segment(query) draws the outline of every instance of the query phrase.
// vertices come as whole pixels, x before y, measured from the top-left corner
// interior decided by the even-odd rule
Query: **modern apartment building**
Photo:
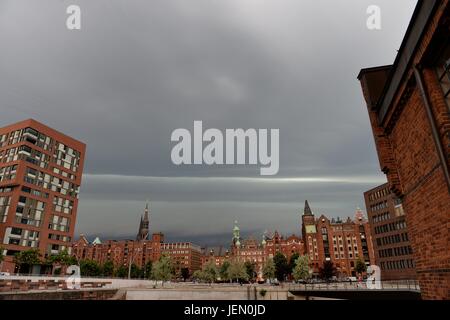
[[[6,258],[2,266],[3,271],[14,272],[13,257],[15,253],[29,249],[38,248],[43,257],[57,253],[62,250],[70,248],[74,232],[78,203],[78,195],[80,190],[86,145],[43,124],[31,119],[0,128],[0,245]]]
[[[388,184],[387,183],[363,193],[364,195],[369,222],[372,231],[376,265],[380,267],[382,280],[416,279],[415,265],[408,233],[405,213],[400,199],[390,192]]]

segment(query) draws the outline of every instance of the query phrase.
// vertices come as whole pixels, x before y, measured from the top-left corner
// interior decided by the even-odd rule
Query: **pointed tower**
[[[136,239],[137,240],[139,241],[148,240],[149,232],[149,210],[148,208],[149,206],[147,201],[145,209],[144,214],[141,218],[138,233]]]
[[[313,215],[312,211],[309,205],[308,200],[305,200],[305,203],[303,215]]]
[[[241,244],[240,229],[237,224],[239,223],[236,221],[233,223],[235,224],[233,229],[232,248],[233,253],[236,253],[236,249],[237,250],[240,248]]]
[[[306,235],[309,234],[316,234],[315,218],[307,200],[305,200],[305,204],[302,217],[302,233],[304,241],[306,242]]]

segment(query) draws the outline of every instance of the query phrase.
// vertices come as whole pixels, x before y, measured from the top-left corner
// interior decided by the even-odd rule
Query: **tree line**
[[[247,261],[227,260],[218,268],[213,259],[191,275],[188,268],[175,268],[169,256],[163,255],[155,262],[149,261],[140,269],[136,264],[115,266],[111,260],[101,264],[93,260],[84,259],[79,260],[64,250],[55,255],[49,255],[43,259],[38,249],[31,249],[16,253],[13,260],[17,267],[17,273],[30,273],[33,265],[42,265],[48,273],[54,275],[64,274],[67,267],[71,265],[79,265],[81,276],[90,277],[109,277],[141,279],[151,279],[164,282],[176,278],[186,280],[191,278],[197,281],[210,283],[217,282],[255,282],[258,276],[256,263]],[[267,260],[263,266],[262,271],[263,278],[271,282],[275,280],[279,282],[290,280],[300,281],[309,279],[312,273],[310,267],[308,256],[295,253],[287,260],[286,256],[279,252],[272,258]],[[332,261],[325,261],[319,271],[319,279],[329,280],[338,274]],[[355,264],[355,272],[362,275],[366,270],[366,265],[362,260],[358,259]],[[4,259],[2,250],[0,247],[0,266]]]

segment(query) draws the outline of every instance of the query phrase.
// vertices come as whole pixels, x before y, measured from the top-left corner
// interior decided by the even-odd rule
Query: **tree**
[[[211,259],[208,263],[204,266],[203,271],[206,282],[207,281],[210,283],[212,283],[216,281],[219,274],[219,273],[215,264],[215,261]]]
[[[142,275],[144,279],[149,279],[151,278],[152,262],[153,261],[147,261],[143,268],[142,269]]]
[[[296,261],[299,257],[299,254],[296,252],[292,254],[289,260],[289,273],[291,273],[292,274],[294,269],[296,265]]]
[[[322,268],[320,268],[319,273],[320,278],[327,280],[329,280],[334,276],[335,276],[337,272],[333,262],[329,261],[325,261],[323,264]]]
[[[31,249],[29,250],[21,251],[15,254],[14,257],[14,262],[18,268],[18,272],[19,274],[21,269],[24,265],[28,268],[28,272],[31,273],[31,267],[34,265],[41,264],[41,255],[38,249]]]
[[[237,283],[241,280],[247,280],[248,276],[244,263],[243,263],[239,261],[233,261],[230,265],[228,269],[228,278],[232,280],[232,279],[236,279]]]
[[[295,266],[292,273],[295,280],[304,280],[308,279],[310,275],[309,272],[309,259],[307,255],[302,255],[304,256],[299,256],[295,261]]]
[[[263,268],[263,277],[268,280],[271,281],[271,279],[275,278],[275,272],[276,270],[275,265],[273,259],[268,259]]]
[[[222,281],[225,281],[230,280],[228,274],[228,270],[230,266],[230,262],[228,261],[224,261],[219,271],[219,275]]]
[[[114,274],[114,265],[112,261],[110,259],[103,264],[101,268],[101,272],[102,276],[107,277],[112,277]]]
[[[128,275],[128,268],[123,265],[120,265],[115,271],[115,276],[119,278],[126,278]]]
[[[172,263],[169,257],[165,255],[162,255],[159,260],[155,263],[153,264],[152,269],[152,277],[156,280],[161,280],[163,285],[165,281],[171,280],[173,273],[173,268]]]
[[[80,274],[83,276],[92,277],[96,277],[101,275],[101,268],[97,262],[93,260],[81,260],[80,263]]]
[[[198,281],[203,281],[204,277],[204,275],[202,270],[197,270],[193,273],[192,278]]]
[[[185,267],[183,268],[181,268],[181,277],[182,277],[184,282],[189,278],[190,274],[189,269]]]
[[[367,271],[367,267],[365,263],[360,259],[358,259],[355,263],[355,271],[360,274],[361,274]]]
[[[289,266],[286,258],[282,253],[278,252],[277,252],[273,259],[275,266],[275,275],[279,282],[280,281],[284,281],[286,276],[289,272]]]
[[[51,273],[53,274],[55,271],[55,266],[65,267],[74,263],[73,262],[74,257],[70,256],[67,249],[66,249],[59,252],[57,253],[59,254],[49,255],[46,259],[45,264],[51,266]]]
[[[249,280],[253,281],[257,276],[256,268],[256,264],[252,262],[248,261],[247,260],[244,264],[248,278]]]
[[[131,266],[130,273],[130,277],[134,279],[140,278],[141,272],[140,268],[134,263],[132,263]]]

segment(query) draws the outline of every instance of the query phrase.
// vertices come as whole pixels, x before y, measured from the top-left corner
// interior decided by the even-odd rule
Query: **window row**
[[[390,236],[381,237],[376,239],[377,246],[381,247],[381,246],[399,243],[409,241],[408,234],[406,233],[400,233],[402,234],[388,235]]]
[[[6,222],[10,206],[11,198],[12,197],[6,196],[0,196],[0,223],[2,223]]]
[[[7,133],[9,134],[0,135],[0,148],[7,145],[13,145],[20,142],[26,142],[34,145],[47,151],[53,151],[53,162],[61,166],[74,172],[77,171],[80,164],[80,152],[71,148],[60,142],[56,141],[32,128],[26,128]]]
[[[391,270],[410,269],[415,268],[415,264],[413,260],[411,259],[403,259],[405,260],[388,261],[379,263],[382,270]]]
[[[374,215],[372,218],[373,223],[377,223],[383,221],[389,220],[390,218],[390,214],[389,212],[385,212],[377,215]]]
[[[388,232],[395,231],[399,230],[406,229],[406,222],[403,220],[400,221],[391,223],[379,226],[377,226],[374,228],[375,232],[375,234],[387,233]]]
[[[388,257],[397,256],[410,255],[412,254],[412,250],[411,246],[402,246],[404,247],[399,247],[384,249],[382,249],[378,251],[379,255],[380,258],[384,258]]]
[[[376,211],[384,209],[387,209],[388,207],[388,203],[387,201],[383,201],[381,202],[380,202],[376,204],[370,206],[371,211]]]
[[[26,172],[24,179],[25,182],[31,184],[56,192],[73,197],[77,197],[79,192],[79,187],[75,184],[70,182],[40,171],[27,167]]]
[[[8,166],[0,168],[0,182],[5,181],[14,180],[16,177],[17,171],[17,167],[18,167],[15,163],[15,165]]]
[[[390,193],[387,187],[377,191],[369,195],[369,201],[371,201],[371,202],[380,198],[382,198],[388,196]]]

